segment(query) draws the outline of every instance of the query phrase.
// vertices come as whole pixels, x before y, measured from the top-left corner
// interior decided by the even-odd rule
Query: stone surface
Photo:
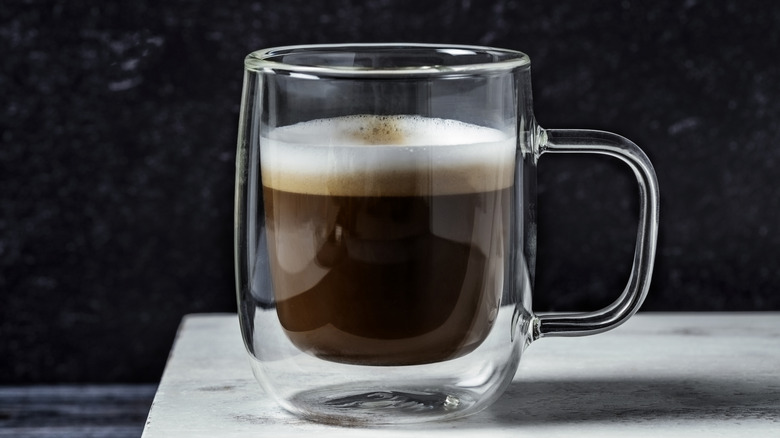
[[[780,425],[780,315],[780,313],[640,314],[612,332],[581,338],[555,338],[538,340],[529,347],[511,386],[496,403],[483,412],[462,420],[410,426],[379,428],[342,427],[317,424],[295,418],[278,407],[261,389],[253,378],[234,315],[192,315],[184,320],[147,420],[143,438],[285,436],[353,437],[362,436],[383,437],[442,436],[453,437],[481,435],[495,437],[539,436],[552,437],[650,437],[775,436]]]
[[[578,1],[544,2],[449,0],[437,2],[386,0],[317,2],[300,1],[76,1],[18,0],[0,6],[0,294],[0,383],[47,382],[148,382],[158,380],[180,316],[193,312],[233,311],[232,214],[234,158],[243,58],[251,50],[273,45],[357,41],[408,41],[483,44],[520,49],[532,56],[536,118],[547,128],[595,128],[616,131],[636,141],[654,161],[662,191],[661,230],[655,278],[645,309],[660,310],[780,310],[780,171],[780,68],[775,55],[780,49],[780,3],[757,0],[621,2]],[[625,283],[634,239],[636,190],[628,172],[604,158],[542,157],[539,172],[539,256],[535,307],[540,310],[589,310],[612,300]]]

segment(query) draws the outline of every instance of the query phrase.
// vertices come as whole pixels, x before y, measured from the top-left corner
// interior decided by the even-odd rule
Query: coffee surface
[[[498,309],[504,278],[514,162],[514,142],[497,131],[457,122],[411,116],[358,116],[349,118],[320,120],[278,129],[261,141],[263,192],[272,279],[278,317],[290,341],[301,350],[321,358],[346,363],[377,365],[408,365],[441,361],[464,355],[478,346],[489,332]]]
[[[399,196],[466,193],[495,190],[511,186],[514,174],[515,138],[498,130],[451,120],[427,118],[416,116],[379,116],[359,115],[330,119],[321,119],[274,129],[261,142],[261,162],[264,186],[290,192],[328,195]]]

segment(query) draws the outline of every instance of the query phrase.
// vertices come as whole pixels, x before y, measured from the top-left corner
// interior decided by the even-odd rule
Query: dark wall
[[[780,310],[780,171],[780,3],[767,1],[502,1],[266,1],[225,0],[215,1],[4,2],[0,9],[0,343],[0,383],[70,381],[153,381],[159,378],[179,320],[185,313],[234,311],[232,252],[233,171],[243,58],[251,49],[299,43],[401,41],[483,44],[522,50],[531,55],[537,118],[544,128],[594,128],[615,131],[636,141],[654,161],[662,189],[661,233],[654,281],[645,310]],[[538,310],[592,310],[614,298],[625,283],[634,243],[637,200],[632,174],[606,158],[544,156],[539,169],[539,261],[535,305]]]

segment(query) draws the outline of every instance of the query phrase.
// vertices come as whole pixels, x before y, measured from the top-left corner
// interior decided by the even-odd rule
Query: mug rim
[[[310,75],[314,77],[326,76],[339,77],[404,77],[466,75],[489,72],[503,72],[530,65],[530,58],[525,53],[515,50],[475,45],[412,43],[349,43],[347,44],[317,44],[295,45],[272,47],[254,51],[246,56],[244,66],[246,71],[261,73],[290,74],[301,76]],[[433,54],[450,57],[454,62],[446,65],[430,63],[395,67],[373,67],[317,63],[297,63],[285,61],[288,55],[308,53],[312,55],[329,53],[346,56],[360,52],[372,52],[377,55],[391,51],[395,53],[428,51]],[[480,55],[493,57],[490,61],[470,62],[463,55]]]

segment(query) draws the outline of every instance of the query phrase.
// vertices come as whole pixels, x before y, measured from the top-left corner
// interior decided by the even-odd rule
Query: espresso
[[[263,191],[270,266],[278,317],[289,339],[298,348],[317,357],[344,363],[375,365],[405,365],[431,363],[461,356],[475,349],[488,336],[499,307],[506,261],[515,142],[499,131],[452,121],[408,116],[357,116],[315,121],[275,129],[261,141]]]

